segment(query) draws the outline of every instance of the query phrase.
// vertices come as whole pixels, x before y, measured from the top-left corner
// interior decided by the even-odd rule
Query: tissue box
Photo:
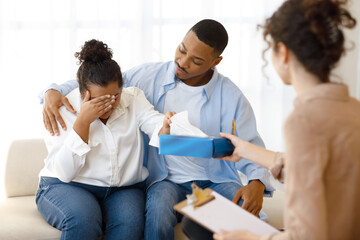
[[[159,154],[168,155],[187,156],[191,157],[212,158],[217,158],[231,155],[234,148],[232,144],[229,139],[223,138],[201,137],[178,136],[176,135],[160,135],[159,137],[160,145],[159,150]]]

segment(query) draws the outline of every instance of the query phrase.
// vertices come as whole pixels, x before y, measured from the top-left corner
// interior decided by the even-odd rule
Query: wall
[[[356,98],[360,99],[360,0],[353,0],[349,6],[350,11],[357,20],[357,25],[355,29],[345,30],[346,38],[347,39],[346,46],[348,48],[350,48],[345,55],[339,65],[336,69],[334,73],[342,78],[340,79],[349,86],[349,90],[351,95]]]

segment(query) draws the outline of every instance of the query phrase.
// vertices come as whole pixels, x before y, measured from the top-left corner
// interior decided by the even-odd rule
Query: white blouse
[[[111,186],[128,186],[145,180],[148,175],[148,171],[143,165],[143,142],[141,130],[151,137],[155,129],[156,125],[162,124],[164,115],[154,110],[154,107],[150,104],[141,90],[137,88],[131,87],[122,89],[120,103],[112,113],[105,125],[98,119],[91,123],[89,131],[89,139],[87,145],[72,128],[78,115],[68,112],[63,105],[60,109],[61,115],[67,126],[66,132],[60,128],[60,136],[54,136],[46,135],[45,140],[48,151],[48,155],[45,160],[45,166],[41,171],[39,175],[43,177],[54,177],[59,179],[64,182],[68,182],[73,181],[91,185],[108,187]],[[82,102],[80,95],[79,89],[77,88],[67,95],[69,101],[78,113]]]

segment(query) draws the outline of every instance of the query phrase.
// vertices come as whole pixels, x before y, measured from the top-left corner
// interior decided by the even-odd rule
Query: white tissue
[[[189,122],[188,117],[188,111],[183,111],[171,117],[170,132],[171,135],[191,136],[198,137],[207,137],[207,135],[198,128],[194,126]]]
[[[178,113],[171,117],[170,132],[171,135],[189,136],[198,137],[208,137],[208,135],[203,132],[198,128],[194,126],[189,122],[188,117],[188,111],[184,111],[179,113]],[[149,145],[160,148],[159,147],[159,136],[158,134],[161,128],[162,128],[162,124],[160,125],[161,124],[157,125],[152,135]]]

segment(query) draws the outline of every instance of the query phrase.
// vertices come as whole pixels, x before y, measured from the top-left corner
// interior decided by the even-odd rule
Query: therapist
[[[259,236],[247,231],[236,231],[214,234],[214,238],[218,240],[243,239],[260,239],[287,240],[296,239],[317,240],[360,239],[359,215],[360,211],[360,102],[349,96],[347,85],[330,82],[330,73],[344,53],[344,39],[343,28],[353,28],[357,22],[345,8],[346,1],[333,1],[327,0],[313,1],[287,0],[266,22],[264,28],[264,39],[270,38],[270,45],[272,49],[272,61],[277,72],[285,85],[292,85],[298,95],[294,102],[294,110],[286,120],[284,128],[286,147],[284,154],[272,152],[229,134],[221,134],[232,141],[236,148],[232,156],[222,158],[229,161],[238,161],[242,158],[247,158],[271,170],[274,177],[285,182],[285,231],[267,236]]]

